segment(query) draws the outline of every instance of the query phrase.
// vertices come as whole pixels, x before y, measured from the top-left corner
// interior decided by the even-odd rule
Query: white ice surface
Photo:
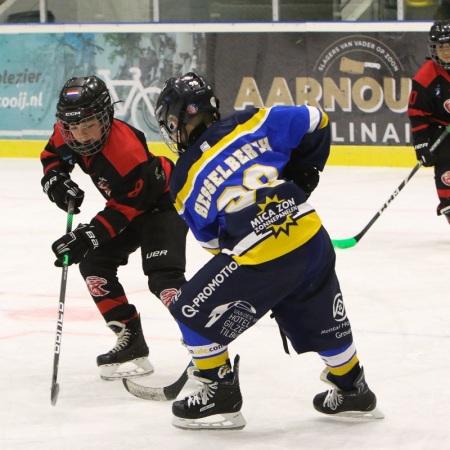
[[[323,366],[317,354],[285,355],[274,320],[267,317],[239,338],[230,348],[231,355],[241,354],[241,383],[244,400],[243,413],[248,423],[244,430],[231,432],[185,432],[171,427],[171,403],[146,401],[131,396],[120,383],[100,380],[95,361],[97,355],[112,348],[115,340],[87,293],[77,267],[69,267],[59,374],[60,393],[56,407],[49,403],[61,270],[54,267],[50,244],[65,232],[66,215],[47,200],[40,187],[41,169],[39,160],[30,159],[0,159],[0,365],[0,450],[45,450],[236,449],[356,449],[423,450],[450,449],[450,394],[446,383],[450,368],[450,297],[449,293],[450,227],[444,219],[435,215],[436,199],[432,170],[422,168],[356,246],[351,249],[337,251],[337,268],[360,359],[365,368],[367,381],[376,394],[386,419],[364,423],[324,417],[312,408],[312,397],[327,388],[318,378]],[[409,169],[327,167],[319,187],[310,198],[333,238],[348,238],[359,232],[409,173]],[[180,342],[178,328],[161,303],[149,293],[137,252],[119,273],[130,300],[139,308],[156,372],[146,381],[150,384],[163,385],[175,381],[189,360]],[[75,217],[74,224],[87,221],[102,207],[103,201],[86,176],[78,170],[72,176],[87,193],[81,214]],[[209,257],[189,235],[188,256],[188,278],[192,275]],[[181,394],[193,390],[190,384]]]

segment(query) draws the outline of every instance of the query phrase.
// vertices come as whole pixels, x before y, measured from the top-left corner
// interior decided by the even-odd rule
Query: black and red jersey
[[[450,74],[431,60],[427,60],[421,67],[412,79],[412,88],[409,99],[408,114],[412,128],[412,134],[414,143],[423,142],[432,137],[431,132],[435,125],[447,126],[450,122]]]
[[[77,164],[85,173],[89,175],[97,188],[107,201],[104,209],[93,218],[91,223],[96,226],[105,239],[114,237],[124,229],[134,218],[147,211],[155,208],[157,203],[169,190],[168,186],[173,163],[165,157],[153,155],[148,148],[144,133],[128,124],[117,119],[113,119],[109,136],[102,150],[90,156],[83,156],[73,151],[64,141],[59,129],[58,123],[55,124],[53,133],[40,156],[45,175],[50,169],[70,174]]]

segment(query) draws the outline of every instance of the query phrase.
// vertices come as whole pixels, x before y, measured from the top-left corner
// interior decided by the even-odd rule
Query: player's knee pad
[[[184,271],[170,270],[162,270],[160,271],[154,271],[147,274],[149,290],[157,297],[160,298],[162,292],[169,290],[173,290],[177,291],[180,287],[186,280],[184,275]]]

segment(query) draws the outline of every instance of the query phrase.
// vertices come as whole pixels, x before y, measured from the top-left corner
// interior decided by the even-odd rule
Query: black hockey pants
[[[87,285],[89,292],[106,322],[127,320],[137,313],[135,306],[129,303],[123,287],[118,278],[118,267],[127,265],[130,254],[140,248],[141,252],[143,273],[148,277],[148,285],[151,292],[158,298],[163,290],[177,290],[185,281],[185,274],[186,257],[185,257],[187,226],[173,208],[168,210],[147,212],[134,219],[127,228],[117,236],[86,255],[79,265],[80,271]]]

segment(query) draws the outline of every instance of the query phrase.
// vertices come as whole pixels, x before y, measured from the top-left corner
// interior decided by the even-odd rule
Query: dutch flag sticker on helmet
[[[66,96],[67,96],[71,98],[78,97],[80,94],[80,89],[78,88],[76,89],[70,89],[66,92]]]

